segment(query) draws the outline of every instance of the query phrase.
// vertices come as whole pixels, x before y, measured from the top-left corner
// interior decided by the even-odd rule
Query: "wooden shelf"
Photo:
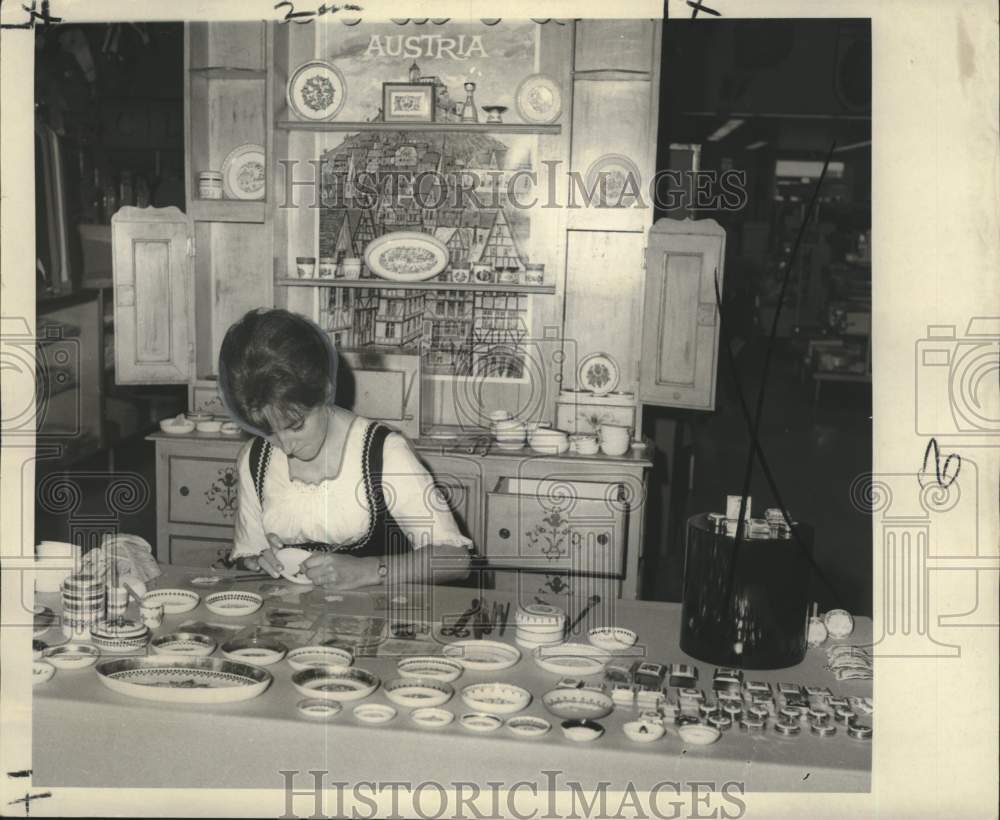
[[[206,67],[192,67],[190,71],[191,75],[210,79],[263,80],[267,78],[267,70],[221,66],[208,66]]]
[[[291,287],[323,287],[362,288],[382,290],[406,289],[436,291],[467,291],[551,295],[555,294],[555,285],[499,284],[437,282],[433,281],[411,282],[395,282],[379,279],[359,279],[351,280],[339,279],[329,280],[280,278],[275,280],[275,285]]]
[[[264,223],[267,209],[267,200],[243,200],[223,199],[219,200],[199,199],[192,199],[189,208],[189,216],[193,221],[214,222]]]
[[[474,132],[483,133],[539,134],[552,135],[559,135],[562,129],[561,124],[496,123],[464,123],[430,122],[415,123],[401,122],[355,122],[340,121],[318,122],[284,120],[276,123],[278,130],[295,131],[343,132],[372,131]]]

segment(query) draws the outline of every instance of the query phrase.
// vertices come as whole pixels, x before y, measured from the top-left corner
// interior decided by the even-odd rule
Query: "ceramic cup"
[[[316,270],[316,259],[313,257],[296,257],[296,269],[299,277],[305,279],[314,278]]]
[[[503,270],[498,275],[498,282],[502,284],[517,284],[519,275],[517,270]]]
[[[599,452],[599,444],[597,436],[585,434],[571,435],[569,439],[570,450],[582,455],[593,455]]]
[[[335,277],[336,267],[336,260],[332,257],[321,257],[319,261],[319,278],[324,279],[332,279]]]
[[[123,587],[114,587],[109,585],[107,588],[107,615],[109,619],[113,619],[124,616],[128,605],[128,591]]]
[[[473,280],[477,283],[493,283],[495,280],[495,271],[491,265],[483,264],[474,264],[472,267],[472,274]]]
[[[451,271],[451,281],[455,283],[468,283],[470,280],[470,270],[467,268],[453,268]]]
[[[624,425],[615,424],[606,422],[601,424],[599,428],[599,436],[601,451],[607,455],[616,456],[625,454],[631,446],[631,433],[630,428]]]
[[[161,625],[164,615],[164,603],[144,602],[140,606],[140,616],[144,625],[151,629],[156,629]]]
[[[342,267],[344,278],[353,280],[360,278],[361,268],[361,258],[349,257],[343,260]]]
[[[544,283],[544,273],[545,265],[541,263],[528,263],[524,275],[524,280],[526,284],[532,284],[539,285]]]

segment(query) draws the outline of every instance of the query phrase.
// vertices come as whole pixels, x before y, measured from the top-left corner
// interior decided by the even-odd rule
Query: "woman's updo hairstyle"
[[[337,354],[328,336],[317,326],[303,316],[281,309],[259,309],[250,311],[228,329],[220,349],[218,370],[220,394],[228,410],[243,427],[258,435],[268,436],[274,433],[264,413],[269,408],[290,425],[297,424],[312,408],[333,403],[337,371]]]

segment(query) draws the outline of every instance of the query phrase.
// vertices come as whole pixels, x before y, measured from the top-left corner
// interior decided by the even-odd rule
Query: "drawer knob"
[[[601,546],[607,546],[610,540],[607,533],[600,533],[597,537],[597,543]]]
[[[180,495],[184,496],[188,496],[190,491],[188,487],[186,486],[180,486],[179,491]]]
[[[508,539],[511,534],[509,529],[505,528],[501,528],[498,532],[500,538],[504,539]]]

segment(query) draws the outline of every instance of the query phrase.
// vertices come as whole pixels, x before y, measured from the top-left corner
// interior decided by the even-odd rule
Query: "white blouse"
[[[250,468],[250,441],[241,449],[237,460],[239,480],[238,509],[232,558],[261,554],[268,546],[266,533],[274,533],[285,544],[316,542],[336,545],[353,543],[366,535],[369,528],[369,509],[365,493],[362,467],[364,434],[371,421],[359,416],[352,423],[345,442],[339,473],[318,483],[309,483],[290,477],[287,456],[279,447],[273,447],[263,486],[263,511],[256,492]],[[471,540],[461,534],[445,499],[402,435],[392,432],[385,439],[383,461],[383,491],[389,511],[400,528],[407,534],[414,549],[430,545],[472,547]]]

